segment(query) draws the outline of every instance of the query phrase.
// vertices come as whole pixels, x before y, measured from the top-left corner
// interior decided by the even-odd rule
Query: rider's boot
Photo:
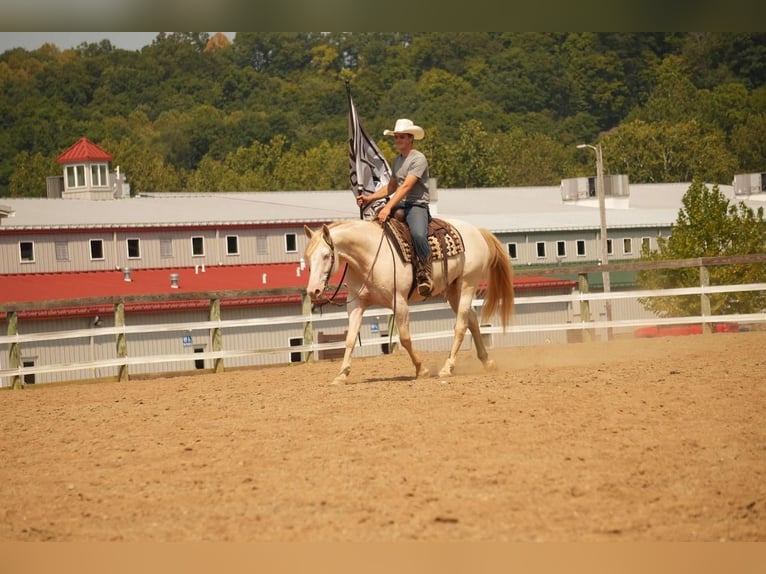
[[[418,293],[424,297],[428,297],[431,293],[433,289],[433,274],[432,259],[430,254],[426,261],[424,263],[416,256],[416,281]]]

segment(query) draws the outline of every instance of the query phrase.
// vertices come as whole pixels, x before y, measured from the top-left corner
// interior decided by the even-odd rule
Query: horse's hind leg
[[[471,305],[475,292],[475,288],[457,281],[450,286],[447,293],[447,298],[451,307],[456,314],[455,336],[449,356],[439,373],[440,376],[448,376],[453,374],[457,354],[463,342],[467,328],[471,332],[477,352],[478,357],[486,369],[491,369],[495,367],[494,362],[488,358],[488,353],[481,335],[477,316]]]

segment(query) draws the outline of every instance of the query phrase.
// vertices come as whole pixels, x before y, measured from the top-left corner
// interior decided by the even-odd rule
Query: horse
[[[307,240],[304,258],[310,270],[306,291],[313,304],[326,302],[329,279],[339,272],[342,264],[347,264],[345,275],[348,293],[346,302],[349,320],[342,366],[332,384],[346,383],[351,367],[351,357],[361,325],[364,311],[373,304],[393,310],[401,345],[407,351],[415,369],[415,378],[428,377],[429,373],[412,344],[409,321],[409,303],[425,300],[413,287],[413,265],[403,261],[385,232],[382,224],[377,221],[345,220],[326,224],[316,231],[304,225]],[[480,332],[478,317],[471,305],[481,280],[487,278],[487,289],[482,312],[482,322],[497,311],[504,330],[512,318],[514,300],[513,273],[509,258],[499,240],[490,231],[459,220],[444,220],[459,232],[463,245],[462,252],[446,256],[446,272],[442,261],[433,261],[433,289],[430,296],[445,296],[456,316],[454,339],[449,355],[439,373],[440,378],[453,375],[457,355],[467,328],[471,332],[478,358],[486,370],[496,369],[495,363],[490,359]]]

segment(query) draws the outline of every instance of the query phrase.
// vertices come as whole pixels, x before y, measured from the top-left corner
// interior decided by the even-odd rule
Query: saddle
[[[447,279],[447,258],[464,252],[464,244],[459,231],[446,221],[438,218],[431,218],[428,227],[428,240],[431,251],[432,261],[443,261],[443,278]],[[388,225],[384,226],[386,234],[398,254],[404,263],[414,264],[415,255],[410,230],[406,223],[401,219],[395,216],[388,219]],[[398,209],[395,213],[402,211]]]

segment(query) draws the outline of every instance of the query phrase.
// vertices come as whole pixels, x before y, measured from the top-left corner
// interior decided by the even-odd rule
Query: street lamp
[[[594,145],[580,144],[576,146],[579,149],[590,148],[596,153],[596,162],[597,180],[596,184],[600,218],[600,239],[601,265],[608,265],[608,249],[605,204],[605,195],[603,169],[603,162],[602,149],[600,144]],[[610,275],[608,271],[602,271],[603,293],[611,293]],[[611,301],[607,299],[605,303],[607,322],[611,323]],[[607,331],[607,338],[611,340],[612,331],[610,326]]]

